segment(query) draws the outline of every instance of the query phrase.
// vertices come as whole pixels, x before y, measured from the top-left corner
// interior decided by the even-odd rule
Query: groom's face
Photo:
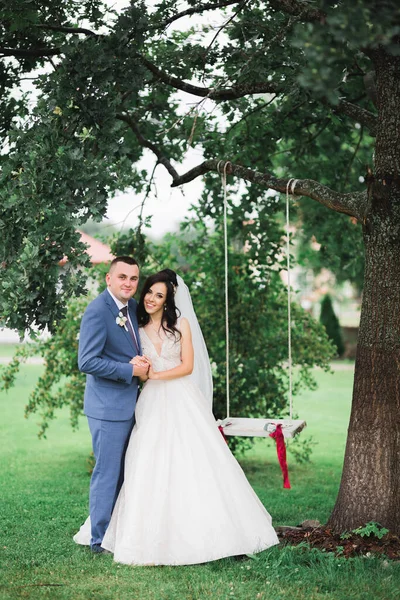
[[[133,296],[136,293],[139,281],[139,269],[137,265],[129,265],[122,262],[118,262],[113,265],[106,277],[107,286],[115,297],[123,303],[127,303]]]

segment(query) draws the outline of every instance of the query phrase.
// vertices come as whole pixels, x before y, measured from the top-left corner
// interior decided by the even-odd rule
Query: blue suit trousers
[[[118,421],[110,421],[87,417],[92,438],[92,444],[96,463],[91,477],[89,498],[91,522],[91,545],[101,544],[106,530],[109,524],[113,509],[123,482],[124,474],[124,464],[125,454],[134,422],[134,416],[130,420]]]

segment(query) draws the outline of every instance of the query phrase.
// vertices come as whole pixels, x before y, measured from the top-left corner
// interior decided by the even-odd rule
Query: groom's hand
[[[136,376],[142,378],[146,378],[149,368],[149,364],[145,358],[145,357],[140,356],[136,356],[132,358],[130,362],[133,366],[133,376]]]

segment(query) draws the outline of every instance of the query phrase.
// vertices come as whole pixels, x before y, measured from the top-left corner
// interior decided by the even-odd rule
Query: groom
[[[90,484],[91,551],[98,553],[103,552],[101,543],[110,520],[113,508],[123,481],[123,469],[125,453],[134,421],[134,413],[138,391],[138,377],[147,375],[148,365],[140,356],[141,350],[136,313],[137,303],[132,299],[137,289],[139,280],[139,268],[135,259],[127,256],[119,256],[112,261],[106,277],[107,289],[89,304],[83,316],[80,330],[78,364],[80,371],[87,374],[84,401],[84,412],[87,417],[92,438],[93,451],[96,461]]]

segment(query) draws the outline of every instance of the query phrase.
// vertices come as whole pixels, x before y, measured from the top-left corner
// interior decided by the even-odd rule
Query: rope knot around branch
[[[219,175],[226,177],[227,174],[232,174],[233,172],[233,166],[231,162],[230,161],[226,161],[220,160],[217,164],[217,171]]]
[[[286,194],[289,195],[295,195],[295,188],[299,180],[294,178],[290,178],[287,183],[286,190]]]

